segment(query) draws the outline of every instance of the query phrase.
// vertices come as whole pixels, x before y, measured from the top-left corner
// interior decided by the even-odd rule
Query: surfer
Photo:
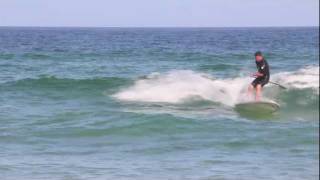
[[[257,78],[252,81],[248,88],[248,95],[250,95],[252,94],[254,89],[256,90],[255,100],[258,101],[260,101],[262,90],[263,86],[269,82],[270,75],[269,72],[269,67],[268,63],[265,59],[260,51],[257,51],[255,54],[255,58],[256,66],[258,71],[251,76]]]

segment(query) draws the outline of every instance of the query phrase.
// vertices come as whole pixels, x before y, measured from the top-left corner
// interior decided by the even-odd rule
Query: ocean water
[[[0,27],[0,180],[33,179],[190,179],[246,179],[318,179],[319,170],[319,27],[283,28],[34,28]],[[286,86],[285,90],[271,84],[265,85],[263,98],[277,102],[281,107],[277,113],[262,117],[245,117],[233,110],[236,103],[243,101],[246,87],[253,80],[248,76],[256,71],[253,54],[257,50],[261,50],[270,64],[271,80]]]

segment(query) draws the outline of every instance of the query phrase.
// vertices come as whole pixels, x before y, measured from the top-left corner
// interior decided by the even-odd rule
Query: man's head
[[[255,54],[255,60],[258,61],[258,62],[263,60],[263,56],[261,52],[262,51],[257,51]]]

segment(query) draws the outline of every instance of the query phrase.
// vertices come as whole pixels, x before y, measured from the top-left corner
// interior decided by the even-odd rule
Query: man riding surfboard
[[[261,97],[262,89],[264,85],[268,83],[270,78],[269,67],[268,63],[265,59],[260,51],[257,51],[255,54],[255,58],[256,66],[258,71],[251,76],[255,77],[255,78],[249,86],[248,89],[248,95],[254,94],[253,93],[254,88],[256,90],[255,99],[256,101],[260,101]]]

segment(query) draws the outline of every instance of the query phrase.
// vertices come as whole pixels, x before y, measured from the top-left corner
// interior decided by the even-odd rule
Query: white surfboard
[[[270,114],[275,112],[280,109],[280,105],[275,102],[271,101],[255,101],[251,102],[247,102],[239,103],[235,105],[235,109],[239,112],[246,113],[266,114]]]

